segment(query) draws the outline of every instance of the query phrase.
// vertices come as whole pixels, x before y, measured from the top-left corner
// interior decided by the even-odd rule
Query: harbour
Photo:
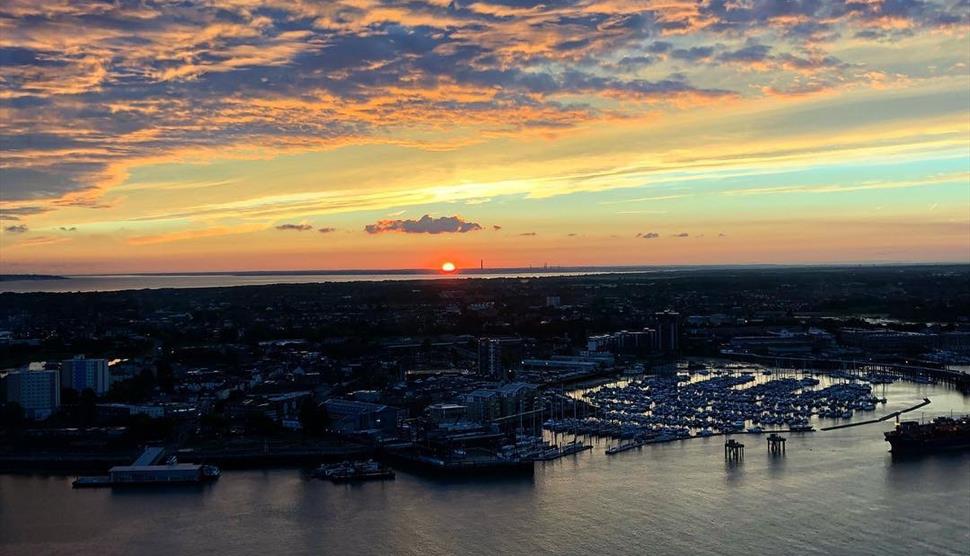
[[[101,550],[106,554],[160,554],[207,551],[246,554],[286,551],[293,554],[419,552],[431,554],[553,551],[567,555],[594,552],[716,555],[769,552],[783,543],[794,553],[952,554],[969,541],[966,524],[970,516],[970,485],[959,477],[970,477],[970,454],[964,451],[903,460],[893,458],[881,433],[893,429],[892,419],[864,426],[821,431],[838,419],[816,419],[817,432],[786,434],[786,452],[772,456],[766,445],[767,435],[737,435],[746,446],[743,459],[728,462],[723,455],[724,436],[650,444],[607,457],[605,450],[619,442],[606,437],[581,439],[594,448],[551,461],[534,463],[534,473],[442,476],[395,467],[396,480],[340,483],[316,480],[299,469],[225,470],[219,482],[163,488],[71,489],[69,475],[0,475],[0,547],[6,555],[35,554],[38,546],[30,539],[49,539],[52,555]],[[944,386],[898,382],[878,387],[888,401],[878,414],[902,411],[930,398],[933,403],[904,415],[921,420],[970,412],[968,398]],[[55,499],[58,510],[56,531],[45,516]],[[870,420],[860,412],[847,422]],[[491,522],[486,531],[478,526],[487,515]],[[833,506],[844,517],[831,519]],[[154,517],[163,511],[165,527]],[[665,539],[661,547],[654,540],[659,534]]]

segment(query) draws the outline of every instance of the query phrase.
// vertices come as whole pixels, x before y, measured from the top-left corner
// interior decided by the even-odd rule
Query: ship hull
[[[896,455],[902,455],[930,453],[949,451],[965,450],[970,449],[970,438],[962,438],[921,440],[917,439],[897,438],[886,438],[890,444],[892,453]]]

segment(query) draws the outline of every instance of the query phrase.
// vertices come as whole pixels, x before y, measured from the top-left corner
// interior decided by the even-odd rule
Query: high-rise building
[[[679,348],[679,321],[680,315],[672,310],[655,313],[657,346],[658,351],[665,353],[675,353]]]
[[[47,370],[42,367],[36,367],[25,370],[8,372],[3,381],[5,402],[18,404],[23,408],[27,418],[35,420],[46,419],[60,406],[60,373],[56,370]]]
[[[61,370],[61,384],[63,388],[68,388],[80,391],[89,388],[99,395],[104,395],[110,387],[110,378],[107,360],[103,359],[87,359],[82,355],[77,355],[73,359],[63,360]]]
[[[480,338],[478,352],[479,360],[479,373],[497,380],[503,380],[505,377],[505,371],[502,360],[501,340],[493,338]]]

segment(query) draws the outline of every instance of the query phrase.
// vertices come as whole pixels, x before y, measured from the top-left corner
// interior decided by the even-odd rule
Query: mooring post
[[[779,455],[785,452],[785,447],[786,439],[775,433],[773,433],[767,437],[768,450],[771,455]]]
[[[724,446],[725,452],[725,458],[729,460],[735,461],[743,459],[743,451],[744,445],[732,439],[725,442]]]

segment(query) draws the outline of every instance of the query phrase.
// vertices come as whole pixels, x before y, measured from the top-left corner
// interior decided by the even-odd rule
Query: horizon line
[[[614,265],[549,265],[524,267],[520,266],[487,268],[473,267],[459,268],[449,274],[433,267],[419,268],[339,269],[265,270],[185,271],[157,272],[63,273],[31,272],[0,273],[0,276],[55,276],[59,277],[132,276],[243,276],[298,275],[359,275],[380,274],[397,275],[412,274],[464,276],[503,273],[531,273],[581,272],[588,271],[607,273],[611,271],[626,272],[665,270],[737,269],[806,268],[887,267],[926,266],[970,266],[970,261],[891,261],[879,262],[865,261],[863,262],[754,263],[666,264]]]

